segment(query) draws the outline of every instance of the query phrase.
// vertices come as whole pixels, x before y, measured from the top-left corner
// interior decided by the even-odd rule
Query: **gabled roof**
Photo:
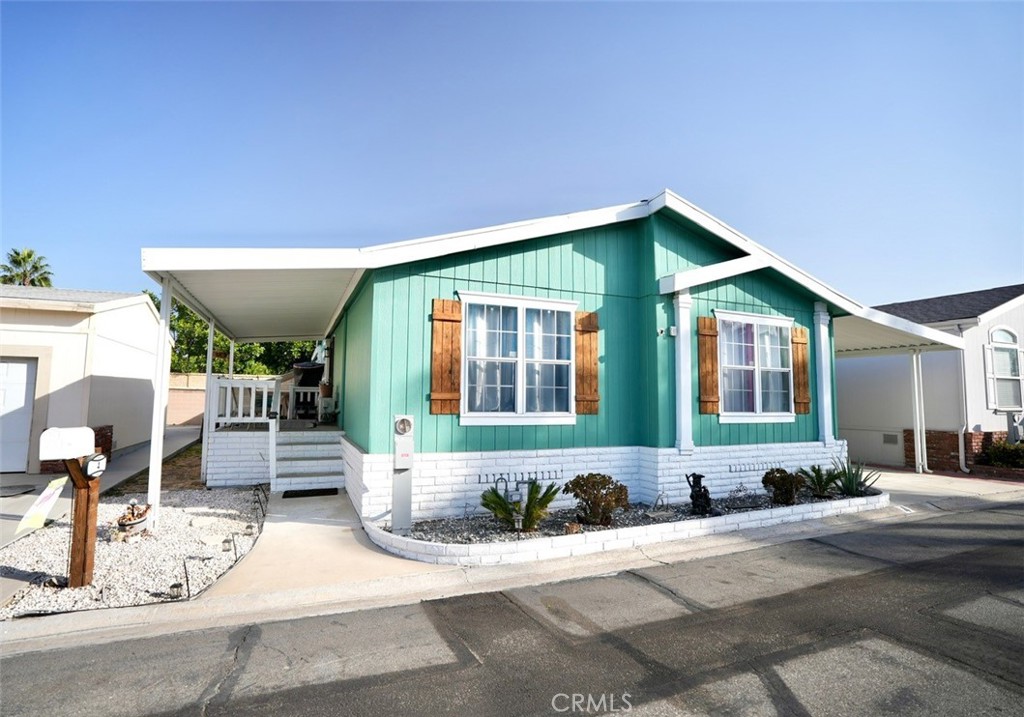
[[[888,304],[874,307],[878,310],[922,324],[940,323],[962,319],[979,319],[984,315],[999,309],[1009,303],[1024,297],[1024,283],[1009,286]]]
[[[81,313],[97,313],[137,303],[147,303],[152,307],[149,297],[140,291],[136,293],[72,289],[15,285],[0,285],[0,307],[9,308],[28,308],[32,309]]]
[[[848,345],[837,339],[837,351],[888,350],[928,347],[942,349],[963,347],[960,339],[871,309],[838,292],[667,189],[650,199],[604,208],[362,248],[275,248],[271,249],[233,248],[142,249],[142,268],[155,282],[169,281],[176,296],[202,316],[215,319],[217,328],[235,341],[255,341],[321,338],[331,331],[366,270],[402,264],[521,241],[641,219],[662,211],[670,212],[706,230],[755,260],[747,263],[773,270],[827,302],[852,329],[848,334],[859,338]]]

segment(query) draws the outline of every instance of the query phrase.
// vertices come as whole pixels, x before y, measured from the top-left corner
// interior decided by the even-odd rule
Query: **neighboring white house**
[[[927,449],[922,456],[915,453],[912,429],[914,418],[909,399],[913,389],[913,361],[902,355],[843,358],[838,361],[837,378],[839,434],[848,441],[850,458],[877,464],[915,467],[915,460],[924,460],[923,468],[938,470],[961,470],[969,466],[986,443],[1007,437],[1008,417],[1020,418],[1024,387],[1024,283],[1005,287],[878,306],[878,310],[963,337],[964,352],[930,353],[920,357]]]
[[[55,426],[113,426],[112,449],[116,450],[149,440],[153,400],[153,378],[156,368],[159,317],[149,297],[141,292],[137,294],[0,285],[0,394],[3,398],[0,425],[0,472],[39,472],[38,441],[44,429]]]

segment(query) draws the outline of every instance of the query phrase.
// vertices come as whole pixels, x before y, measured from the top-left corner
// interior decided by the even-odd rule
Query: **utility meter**
[[[394,470],[410,470],[413,466],[414,442],[414,428],[413,417],[409,415],[396,415],[394,422]]]

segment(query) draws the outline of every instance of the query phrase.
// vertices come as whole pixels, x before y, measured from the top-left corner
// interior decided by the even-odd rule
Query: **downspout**
[[[968,416],[967,391],[967,383],[964,358],[964,350],[960,349],[958,358],[961,382],[961,397],[962,425],[958,435],[959,466],[962,473],[968,474],[971,472],[966,463],[966,458],[965,435],[969,425]],[[963,339],[963,330],[961,325],[957,324],[958,335]]]

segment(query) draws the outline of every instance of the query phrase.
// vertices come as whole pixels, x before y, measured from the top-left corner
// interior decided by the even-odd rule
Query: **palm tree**
[[[33,249],[10,249],[7,256],[7,263],[0,265],[0,284],[14,284],[26,286],[35,286],[48,287],[52,286],[50,268],[43,256],[36,254]]]

